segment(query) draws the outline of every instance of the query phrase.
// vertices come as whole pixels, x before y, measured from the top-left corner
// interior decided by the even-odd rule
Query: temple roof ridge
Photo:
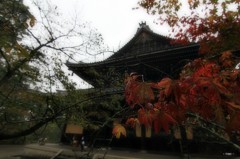
[[[141,29],[145,29],[149,31],[154,32],[150,29],[149,25],[146,24],[146,20],[145,22],[141,21],[143,22],[139,23],[139,28],[137,30],[136,35]]]
[[[113,54],[107,58],[98,61],[86,62],[80,61],[76,63],[68,62],[67,63],[68,66],[84,67],[93,66],[100,64],[105,64],[124,59],[128,59],[136,57],[145,57],[154,55],[160,53],[165,56],[164,54],[172,50],[181,49],[190,47],[194,47],[194,45],[182,46],[184,45],[175,45],[171,44],[171,40],[173,40],[172,38],[153,32],[150,28],[146,23],[147,22],[141,22],[140,24],[139,22],[139,27],[137,30],[136,34],[124,45],[117,51]]]

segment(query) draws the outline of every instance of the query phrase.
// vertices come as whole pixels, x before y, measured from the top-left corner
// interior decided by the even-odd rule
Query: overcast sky
[[[30,10],[34,12],[31,8],[30,4],[34,1],[56,5],[61,17],[61,21],[67,21],[67,19],[72,19],[77,16],[77,18],[81,20],[81,22],[89,22],[92,27],[97,29],[100,34],[102,34],[105,45],[107,45],[110,51],[116,51],[126,44],[134,35],[139,27],[139,23],[146,22],[154,32],[167,36],[169,34],[166,26],[157,25],[154,21],[156,21],[156,17],[147,14],[145,10],[141,9],[134,10],[132,9],[139,6],[137,4],[138,0],[24,0],[25,3],[30,6]],[[78,83],[78,88],[85,88],[90,86],[85,83],[79,82],[80,80],[75,74],[73,77],[73,80]],[[102,56],[99,60],[103,60],[107,56]]]
[[[138,6],[137,4],[138,0],[40,0],[42,1],[46,1],[51,4],[51,3],[57,5],[63,19],[75,17],[77,15],[79,20],[80,18],[84,22],[90,22],[91,26],[97,29],[103,36],[105,44],[109,46],[110,49],[116,51],[131,39],[134,35],[138,27],[140,22],[144,21],[148,22],[147,23],[154,32],[165,35],[169,35],[168,34],[166,26],[161,26],[154,23],[157,18],[147,14],[145,10],[141,9],[135,10],[132,9]],[[32,1],[30,0],[24,0],[27,1]]]
[[[154,17],[147,14],[143,9],[135,10],[131,9],[136,7],[138,0],[68,0],[69,4],[69,9],[70,7],[72,11],[76,10],[77,14],[85,21],[91,22],[93,27],[97,28],[102,35],[107,45],[111,48],[117,49],[126,43],[135,33],[141,21],[146,21],[149,26],[156,32],[160,33],[161,31],[164,35],[164,29],[167,36],[166,29],[162,28],[158,25],[154,24]],[[63,8],[66,12],[66,14],[72,14],[65,7],[64,3],[67,0],[60,0],[64,6],[61,5],[61,9]],[[59,0],[57,0],[59,5]]]

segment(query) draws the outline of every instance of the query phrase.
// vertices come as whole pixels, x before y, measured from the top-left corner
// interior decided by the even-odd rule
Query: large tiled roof
[[[84,80],[93,85],[96,84],[96,77],[93,72],[89,73],[90,68],[94,68],[98,72],[102,72],[108,68],[113,67],[118,69],[122,74],[124,71],[124,69],[135,68],[139,65],[144,65],[150,67],[156,67],[161,69],[165,71],[169,70],[170,64],[172,67],[173,63],[177,63],[182,61],[180,60],[192,59],[196,58],[198,55],[199,44],[179,45],[172,45],[171,42],[172,39],[155,33],[145,24],[147,23],[141,23],[138,29],[133,38],[114,54],[108,58],[102,61],[90,63],[85,63],[81,62],[77,63],[72,63],[68,62],[66,63],[67,67],[75,73]]]

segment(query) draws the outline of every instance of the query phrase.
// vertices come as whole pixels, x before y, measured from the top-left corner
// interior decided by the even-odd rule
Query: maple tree
[[[130,107],[138,110],[136,118],[129,118],[126,124],[134,127],[137,122],[148,127],[152,125],[156,133],[163,129],[168,134],[171,127],[177,127],[181,126],[186,127],[201,128],[205,130],[210,134],[215,136],[219,139],[226,141],[240,152],[239,140],[240,130],[240,124],[238,121],[240,118],[239,84],[240,70],[235,68],[239,64],[239,59],[233,52],[240,49],[240,42],[239,38],[240,32],[239,28],[240,24],[240,1],[236,0],[227,1],[197,0],[180,1],[178,0],[169,1],[145,0],[140,0],[138,4],[147,10],[147,12],[154,15],[158,15],[159,22],[162,24],[167,24],[171,27],[174,37],[173,43],[187,44],[193,42],[200,43],[200,51],[204,56],[189,63],[182,69],[179,79],[175,80],[168,78],[163,78],[157,83],[145,82],[140,80],[139,75],[133,74],[126,77],[125,98]]]
[[[239,58],[234,58],[232,53],[229,51],[225,51],[219,56],[207,59],[199,58],[187,64],[182,71],[179,79],[175,80],[168,78],[164,78],[158,82],[150,82],[142,81],[142,76],[137,74],[132,74],[127,76],[125,82],[125,95],[126,101],[130,107],[137,110],[135,117],[130,117],[125,124],[135,128],[136,122],[138,122],[146,127],[153,127],[156,134],[162,130],[169,134],[172,127],[185,126],[191,125],[194,128],[200,127],[205,129],[219,138],[225,140],[231,144],[240,151],[240,147],[235,142],[237,141],[231,141],[232,136],[237,135],[239,136],[240,128],[240,122],[238,121],[240,118],[240,96],[239,92],[240,88],[240,70],[235,68],[239,61]],[[119,133],[124,132],[121,126],[121,132],[113,132],[119,136]]]
[[[160,22],[162,24],[168,24],[172,29],[172,33],[175,38],[174,42],[182,43],[196,42],[200,44],[200,49],[201,53],[206,54],[213,54],[221,52],[227,50],[235,50],[240,49],[240,42],[239,38],[240,32],[239,28],[240,26],[240,0],[229,0],[231,1],[223,0],[171,0],[167,1],[157,0],[139,0],[139,5],[145,9],[146,9],[149,14],[157,15],[158,19],[157,22]]]

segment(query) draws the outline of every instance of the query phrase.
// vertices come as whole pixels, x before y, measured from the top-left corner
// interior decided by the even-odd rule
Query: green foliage
[[[37,8],[43,17],[41,24],[44,34],[40,36],[32,28],[36,22],[35,18],[29,11],[27,6],[25,6],[21,0],[0,0],[0,57],[0,130],[0,140],[24,136],[35,132],[49,122],[55,122],[61,119],[67,119],[74,116],[84,124],[85,106],[82,102],[87,97],[75,91],[75,86],[69,79],[66,74],[62,69],[63,62],[62,55],[66,55],[70,59],[74,53],[80,51],[80,47],[84,48],[92,46],[96,47],[100,45],[101,39],[100,35],[91,30],[91,36],[83,36],[83,33],[78,30],[81,26],[75,23],[70,30],[61,33],[63,26],[60,30],[52,28],[62,25],[50,18],[59,14],[46,11],[39,6]],[[59,83],[67,90],[64,95],[57,93],[53,93],[52,86]],[[63,38],[67,38],[69,42],[71,38],[76,39],[82,38],[78,44],[59,46],[60,41],[62,45]],[[38,84],[35,90],[30,89],[30,85],[35,86],[36,82]],[[31,41],[31,44],[26,42],[27,40]],[[40,90],[46,92],[41,94]],[[85,28],[85,24],[81,27]],[[85,37],[90,38],[85,40]],[[96,35],[96,38],[92,37]]]
[[[7,82],[11,78],[17,81],[21,81],[21,83],[28,81],[34,81],[34,80],[38,74],[37,68],[30,65],[26,61],[30,61],[31,55],[32,57],[30,50],[24,45],[20,44],[20,40],[27,34],[26,30],[34,25],[35,19],[32,14],[28,11],[28,7],[27,7],[20,1],[12,0],[7,1],[2,1],[0,5],[0,28],[2,28],[0,32],[0,58],[1,62],[0,67],[0,86]]]
[[[13,134],[20,131],[24,130],[30,127],[36,123],[40,120],[41,120],[44,115],[47,108],[46,104],[45,95],[38,92],[31,91],[27,91],[25,90],[27,89],[23,88],[22,89],[18,87],[14,89],[11,93],[5,95],[1,94],[0,99],[1,103],[0,116],[0,126],[1,132],[0,134]]]
[[[67,111],[68,113],[66,117],[68,122],[72,123],[76,123],[82,125],[84,128],[96,130],[102,127],[104,123],[108,120],[112,120],[111,118],[113,114],[122,109],[121,104],[120,102],[123,101],[123,97],[120,95],[113,95],[115,94],[110,95],[106,95],[105,92],[99,92],[96,90],[88,90],[87,93],[81,90],[69,93],[67,97],[65,98],[71,99],[71,103],[76,103],[72,108]],[[82,103],[77,102],[81,101],[85,99],[91,99],[86,102]]]
[[[0,32],[0,58],[1,62],[0,67],[0,118],[1,134],[7,133],[12,134],[25,129],[34,123],[28,121],[34,116],[30,116],[38,112],[41,116],[44,100],[44,96],[36,92],[31,91],[27,91],[28,87],[27,87],[26,83],[30,81],[32,82],[36,80],[38,75],[39,75],[37,67],[31,66],[28,62],[30,61],[32,54],[28,47],[24,46],[20,42],[24,35],[27,35],[26,30],[34,25],[35,19],[26,6],[20,1],[12,0],[7,1],[2,1],[0,5],[0,27],[2,28]]]
[[[62,127],[58,127],[60,126],[54,122],[51,122],[49,123],[34,133],[25,137],[25,143],[24,141],[25,145],[27,143],[38,143],[36,142],[40,139],[38,138],[47,138],[47,143],[59,143],[60,139],[61,139]]]
[[[0,25],[1,29],[0,36],[1,38],[0,43],[1,47],[3,47],[7,50],[11,49],[17,42],[17,40],[21,39],[26,30],[29,26],[33,26],[35,22],[35,18],[31,15],[28,9],[22,2],[23,1],[11,0],[1,0],[0,7]]]

